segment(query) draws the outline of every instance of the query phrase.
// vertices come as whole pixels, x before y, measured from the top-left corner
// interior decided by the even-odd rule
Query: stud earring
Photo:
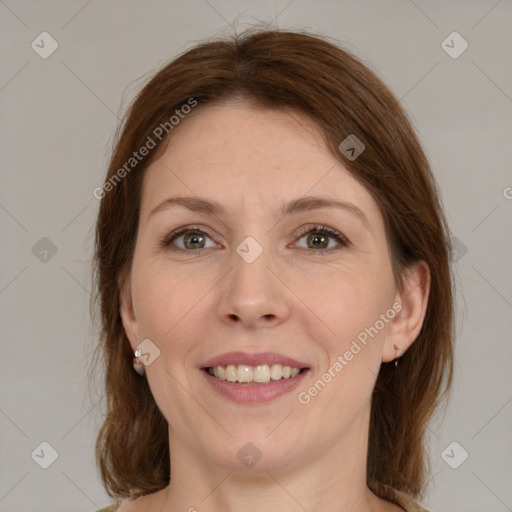
[[[137,358],[141,355],[141,350],[137,349],[134,353],[133,363],[133,367],[136,372],[141,376],[145,376],[145,368],[144,364],[140,362],[141,361]]]
[[[398,359],[399,349],[398,345],[395,344],[394,346],[395,352],[395,359],[394,361],[395,369],[398,365]]]

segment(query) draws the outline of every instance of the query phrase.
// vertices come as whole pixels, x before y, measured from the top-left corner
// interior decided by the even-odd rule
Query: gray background
[[[409,112],[438,179],[451,228],[456,239],[457,317],[456,375],[453,393],[445,418],[430,427],[432,477],[424,504],[434,512],[512,511],[512,444],[511,327],[512,289],[510,219],[512,208],[512,139],[511,0],[423,1],[231,1],[227,0],[155,1],[0,1],[1,55],[0,89],[2,164],[0,202],[2,246],[0,285],[2,357],[0,399],[0,511],[88,511],[110,502],[99,482],[94,465],[93,445],[104,403],[100,387],[88,392],[87,368],[96,331],[88,315],[93,226],[98,205],[92,190],[101,184],[120,110],[133,96],[134,86],[164,63],[199,39],[232,32],[234,19],[238,31],[259,20],[276,21],[280,27],[302,27],[336,38],[370,65],[394,91]],[[44,60],[30,45],[45,30],[58,42],[58,49]],[[453,59],[440,44],[455,30],[469,43],[467,51]],[[40,442],[50,443],[59,456],[46,470],[38,464],[51,461],[51,450]],[[453,51],[461,48],[460,41],[447,40]],[[470,455],[461,465],[465,449]]]

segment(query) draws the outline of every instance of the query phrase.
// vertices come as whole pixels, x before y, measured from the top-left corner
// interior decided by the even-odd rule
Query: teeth
[[[240,364],[236,365],[218,366],[208,369],[208,373],[222,380],[226,380],[230,382],[247,383],[268,383],[272,380],[286,379],[295,377],[300,373],[301,369],[288,366],[283,366],[279,364],[270,365],[262,365],[254,366]]]
[[[255,368],[253,372],[253,381],[255,382],[262,383],[266,383],[270,382],[271,378],[271,373],[270,369],[268,365],[262,365],[255,367]]]
[[[243,365],[238,365],[237,374],[237,378],[238,382],[247,383],[249,383],[253,381],[253,368],[249,366]]]
[[[293,367],[291,369],[291,377],[295,377],[299,374],[301,370],[297,368]]]

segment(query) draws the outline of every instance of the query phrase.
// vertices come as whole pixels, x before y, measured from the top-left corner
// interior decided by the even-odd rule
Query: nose
[[[261,327],[267,327],[276,326],[285,321],[289,316],[289,306],[287,302],[286,289],[281,280],[276,277],[277,273],[272,264],[266,250],[254,261],[250,263],[244,260],[237,252],[233,251],[232,260],[232,268],[224,280],[221,289],[221,298],[219,302],[218,311],[220,320],[232,326],[237,324],[244,328],[255,329]]]

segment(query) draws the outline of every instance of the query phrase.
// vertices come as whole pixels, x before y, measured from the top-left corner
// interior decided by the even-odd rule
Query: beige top
[[[407,494],[397,491],[393,489],[394,498],[393,500],[395,504],[403,508],[405,512],[430,512],[423,507],[409,496]],[[119,505],[117,504],[112,504],[95,512],[115,512]]]
[[[406,494],[395,490],[393,490],[395,497],[395,504],[403,508],[407,512],[428,512],[428,510],[426,509]]]

